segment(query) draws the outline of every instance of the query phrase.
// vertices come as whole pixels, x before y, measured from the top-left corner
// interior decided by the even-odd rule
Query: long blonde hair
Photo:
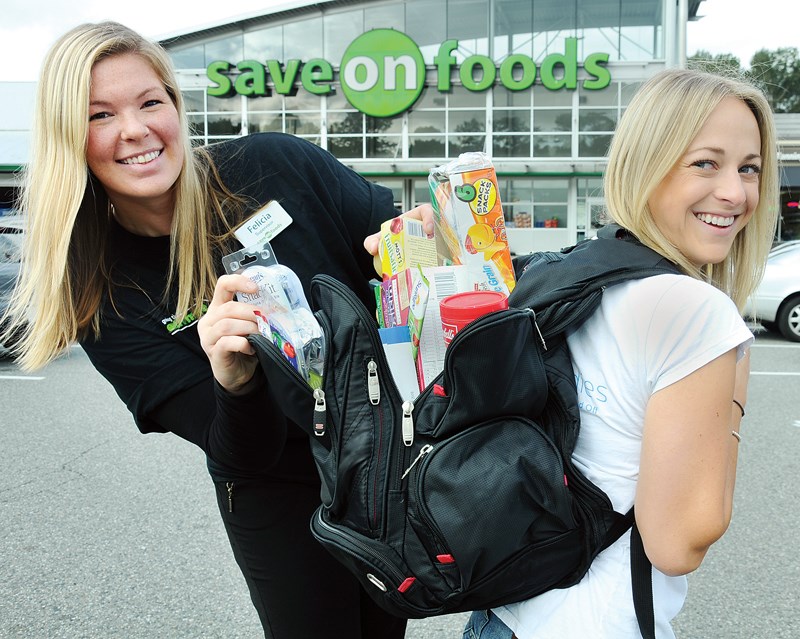
[[[99,61],[113,55],[132,53],[145,59],[161,80],[178,113],[185,160],[175,186],[175,206],[171,234],[171,263],[167,281],[178,284],[176,315],[181,318],[191,311],[198,316],[204,299],[210,299],[216,279],[211,248],[222,240],[214,233],[214,216],[224,221],[224,190],[206,151],[192,149],[184,106],[171,60],[164,49],[117,22],[79,25],[62,36],[51,48],[44,60],[35,105],[32,146],[24,177],[20,208],[29,217],[21,273],[11,304],[12,332],[24,327],[24,335],[15,348],[21,368],[31,370],[47,364],[72,343],[89,335],[99,335],[101,298],[111,290],[106,248],[110,211],[109,200],[101,184],[90,174],[86,159],[92,67]]]
[[[665,70],[654,76],[639,89],[620,120],[609,150],[609,160],[604,179],[604,187],[608,217],[631,231],[644,243],[676,263],[688,274],[708,281],[728,294],[740,309],[762,278],[767,256],[773,240],[778,213],[779,183],[775,129],[771,109],[762,92],[751,84],[742,80],[694,70]],[[713,110],[727,97],[737,98],[748,106],[756,118],[761,138],[761,169],[759,183],[759,203],[747,226],[736,236],[732,249],[724,261],[698,269],[663,235],[654,222],[648,203],[652,193],[683,155]]]

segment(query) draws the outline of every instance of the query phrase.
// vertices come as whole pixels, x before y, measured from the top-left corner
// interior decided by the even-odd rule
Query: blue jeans
[[[511,629],[506,626],[499,618],[490,611],[486,610],[480,610],[472,613],[466,624],[463,635],[463,639],[512,639],[514,636]]]

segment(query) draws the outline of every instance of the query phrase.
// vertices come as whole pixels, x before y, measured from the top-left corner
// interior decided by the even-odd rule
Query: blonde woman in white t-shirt
[[[656,636],[660,639],[674,637],[669,621],[679,612],[686,595],[686,574],[698,568],[710,546],[724,534],[731,518],[740,429],[747,401],[750,333],[739,315],[743,304],[761,278],[776,221],[778,188],[776,144],[771,110],[761,91],[747,83],[697,71],[669,70],[656,75],[640,89],[622,117],[610,148],[605,184],[608,218],[678,265],[686,275],[662,275],[618,285],[606,292],[598,312],[568,339],[582,408],[582,426],[573,457],[578,467],[607,493],[618,512],[634,507],[646,554],[652,563]],[[464,633],[465,639],[623,639],[640,636],[632,601],[628,533],[597,557],[586,576],[572,588],[551,591],[521,603],[472,614]]]

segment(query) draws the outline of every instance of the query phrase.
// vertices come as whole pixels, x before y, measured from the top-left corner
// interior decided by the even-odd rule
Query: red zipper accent
[[[413,584],[416,580],[416,578],[412,576],[407,578],[400,584],[401,585],[397,588],[398,592],[405,593]]]

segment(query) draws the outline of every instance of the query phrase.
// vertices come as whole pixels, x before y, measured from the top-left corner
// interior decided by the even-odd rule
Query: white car
[[[787,340],[800,342],[800,239],[776,245],[770,252],[763,280],[755,292],[748,301],[745,311],[745,315],[759,321],[766,329],[779,331]]]
[[[24,216],[14,215],[0,216],[0,332],[3,328],[2,319],[8,303],[8,298],[15,284],[19,272],[25,220]],[[0,343],[0,354],[4,345]]]

